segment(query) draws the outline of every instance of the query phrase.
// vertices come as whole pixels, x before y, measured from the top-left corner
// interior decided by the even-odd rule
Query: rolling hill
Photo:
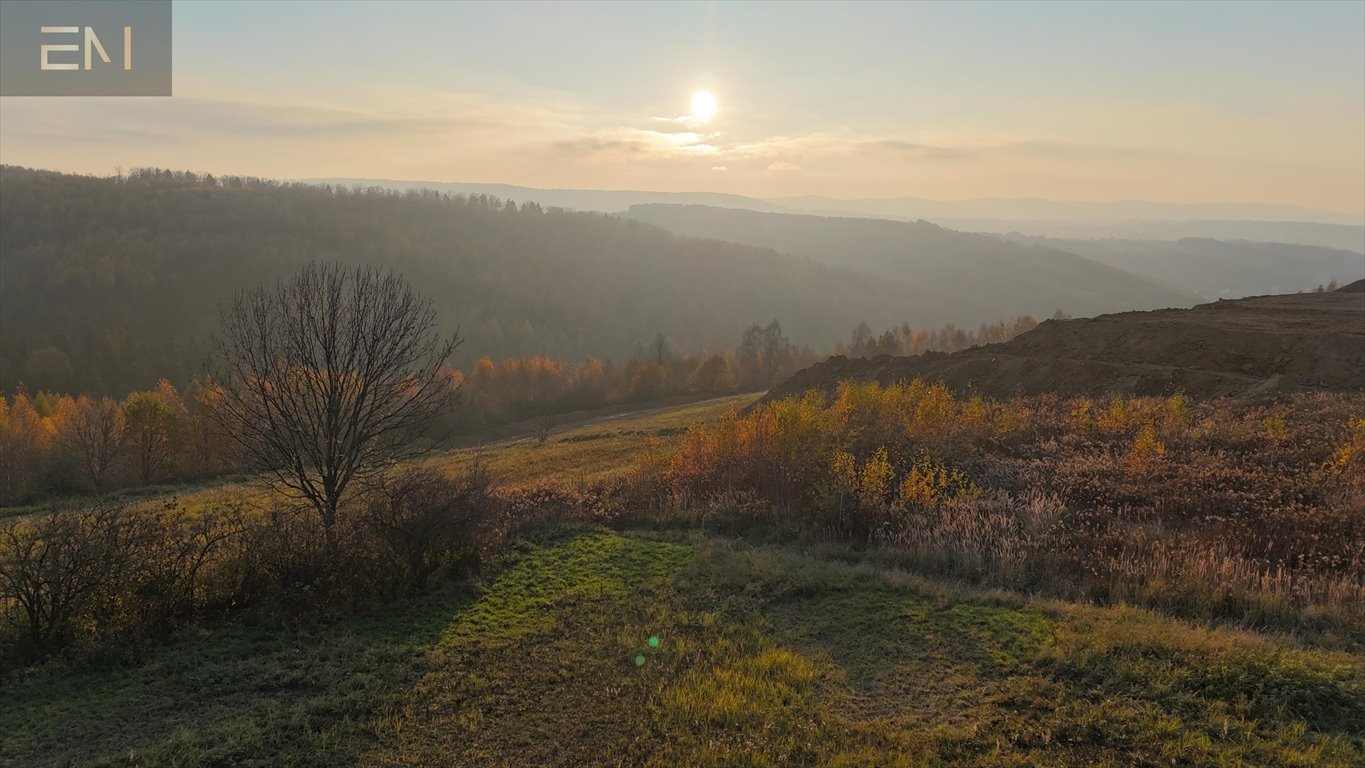
[[[685,349],[731,349],[747,325],[779,318],[793,342],[829,346],[862,318],[888,326],[912,315],[906,290],[866,276],[766,250],[678,236],[638,222],[595,214],[545,211],[534,205],[510,206],[483,196],[464,198],[432,193],[355,192],[233,178],[213,179],[164,171],[139,173],[121,181],[8,168],[0,169],[0,267],[5,274],[0,286],[0,386],[119,393],[150,386],[162,375],[180,382],[198,370],[217,322],[217,304],[239,286],[277,279],[315,258],[393,267],[435,300],[441,321],[467,338],[456,362],[465,366],[483,355],[626,356],[660,332]]]
[[[1341,284],[1365,278],[1365,255],[1348,250],[1301,245],[1201,238],[1184,238],[1174,241],[1117,239],[1058,239],[1015,236],[1009,238],[1022,243],[1061,249],[1160,282],[1164,282],[1197,292],[1207,299],[1227,298],[1311,290],[1334,280]]]
[[[812,258],[828,265],[854,269],[918,289],[917,309],[934,324],[949,322],[973,324],[1023,314],[1046,317],[1059,308],[1072,315],[1089,315],[1122,310],[1189,306],[1197,302],[1197,296],[1058,249],[1006,242],[997,238],[945,229],[931,223],[776,214],[698,206],[633,206],[626,216],[682,234],[720,239]]]
[[[701,205],[775,213],[912,221],[927,220],[958,231],[1064,238],[1117,238],[1147,240],[1171,240],[1194,237],[1298,244],[1365,252],[1365,229],[1358,216],[1311,208],[1243,203],[1164,204],[1141,201],[1091,202],[1065,202],[1034,198],[993,198],[970,200],[938,200],[914,197],[845,199],[817,196],[784,197],[767,199],[727,193],[626,190],[548,189],[502,184],[355,178],[317,178],[296,180],[308,184],[409,191],[427,189],[464,195],[484,195],[582,211],[620,213],[637,204]]]
[[[1264,296],[1199,305],[1193,309],[1119,313],[1087,319],[1051,320],[1005,343],[985,345],[950,354],[930,353],[915,357],[833,358],[799,372],[767,395],[772,400],[814,388],[831,389],[842,380],[891,382],[915,379],[941,380],[951,388],[998,396],[1017,394],[1104,395],[1109,394],[1170,395],[1180,390],[1193,397],[1264,394],[1300,390],[1360,391],[1365,388],[1365,280],[1333,292]]]

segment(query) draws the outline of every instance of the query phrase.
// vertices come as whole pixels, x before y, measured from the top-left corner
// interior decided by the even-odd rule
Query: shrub
[[[98,641],[129,633],[163,630],[192,614],[206,595],[199,589],[206,565],[238,530],[230,519],[213,511],[188,521],[168,509],[136,511],[117,504],[103,503],[84,509],[57,508],[34,517],[13,521],[0,530],[0,612],[16,631],[19,650],[28,656],[53,652],[83,640]]]
[[[389,573],[393,582],[413,590],[424,590],[438,574],[472,565],[477,560],[480,546],[486,537],[493,508],[490,477],[479,466],[459,478],[450,478],[435,470],[419,466],[401,469],[381,480],[365,501],[360,513],[360,524],[378,547],[383,558],[393,568]]]
[[[898,384],[843,382],[832,397],[819,392],[766,404],[689,433],[664,478],[674,489],[655,496],[705,509],[718,497],[766,500],[773,515],[811,535],[887,544],[924,569],[968,574],[995,583],[1042,587],[1060,595],[1141,602],[1190,616],[1233,619],[1246,625],[1346,630],[1365,637],[1365,423],[1363,395],[1302,394],[1275,400],[1194,402],[1185,397],[1114,397],[1098,407],[1089,399],[1039,396],[992,400],[957,397],[940,385],[916,381]]]

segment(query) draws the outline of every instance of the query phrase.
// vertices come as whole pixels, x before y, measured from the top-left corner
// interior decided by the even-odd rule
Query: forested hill
[[[685,235],[708,237],[806,256],[832,266],[852,268],[884,278],[933,289],[916,304],[935,324],[949,321],[970,325],[1023,314],[1046,316],[1056,309],[1083,316],[1126,310],[1192,306],[1200,300],[1196,293],[1167,285],[1055,248],[1010,242],[990,236],[954,231],[931,223],[754,212],[693,205],[634,205],[626,216]]]
[[[1028,237],[1018,234],[1005,237],[1018,242],[1066,250],[1129,272],[1195,290],[1207,299],[1226,298],[1308,291],[1335,281],[1341,284],[1365,278],[1365,256],[1356,251],[1295,244],[1187,237],[1179,240],[1087,239],[1060,239]]]
[[[217,320],[217,304],[242,284],[274,279],[315,258],[392,266],[436,300],[442,321],[468,338],[455,363],[465,366],[485,354],[495,358],[541,353],[572,358],[630,355],[641,341],[662,333],[683,349],[732,349],[747,325],[779,318],[793,342],[827,347],[863,319],[877,327],[933,320],[916,311],[909,288],[763,249],[677,236],[647,224],[595,214],[562,212],[479,197],[463,198],[427,193],[364,192],[145,171],[120,180],[67,175],[5,167],[0,174],[0,387],[119,393],[152,386],[162,375],[181,382],[198,370]]]

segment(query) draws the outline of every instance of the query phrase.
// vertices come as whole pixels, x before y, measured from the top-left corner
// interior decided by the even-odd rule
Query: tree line
[[[223,407],[224,392],[209,376],[199,376],[182,389],[164,378],[152,389],[132,392],[121,399],[100,395],[26,391],[22,386],[8,397],[0,395],[0,504],[24,503],[47,497],[109,492],[117,489],[187,481],[247,469],[230,452],[225,427],[214,418],[214,409]],[[748,328],[736,350],[684,353],[661,335],[622,364],[592,357],[578,364],[539,355],[496,362],[482,356],[469,371],[444,364],[437,377],[449,391],[458,393],[459,406],[439,413],[422,430],[428,439],[494,424],[679,395],[719,395],[763,389],[819,359],[811,349],[792,345],[776,321]]]
[[[134,391],[120,399],[98,394],[68,394],[42,390],[31,394],[22,384],[9,396],[0,395],[0,504],[27,503],[42,499],[188,481],[246,470],[229,452],[224,427],[214,420],[213,407],[222,405],[222,392],[209,377],[199,375],[180,388],[164,377],[151,389]],[[439,372],[445,387],[458,394],[459,407],[441,412],[423,430],[429,441],[491,425],[684,395],[712,396],[764,390],[822,358],[812,349],[792,343],[777,320],[747,327],[736,348],[714,352],[684,352],[663,334],[636,346],[635,353],[623,363],[592,357],[576,363],[539,355],[495,361],[484,355],[467,369],[444,365]],[[854,356],[905,355],[955,351],[979,344],[1005,341],[1038,325],[1034,317],[1022,316],[1012,321],[984,324],[974,331],[949,324],[937,329],[915,329],[905,322],[876,335],[865,321],[856,326],[847,344],[836,344],[832,353]]]
[[[870,357],[879,355],[912,356],[932,352],[951,353],[984,344],[1005,342],[1038,326],[1040,321],[1028,315],[1020,315],[1013,320],[982,324],[975,330],[948,323],[937,329],[914,328],[906,321],[877,335],[865,320],[854,327],[847,345],[842,342],[836,344],[832,354],[854,357]],[[1067,315],[1058,309],[1053,319],[1066,319]]]

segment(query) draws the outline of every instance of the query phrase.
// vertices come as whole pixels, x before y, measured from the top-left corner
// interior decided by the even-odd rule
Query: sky
[[[503,183],[540,187],[724,192],[765,197],[820,195],[843,198],[913,196],[940,199],[1023,197],[1092,201],[1261,202],[1365,215],[1365,1],[1321,3],[717,3],[327,3],[175,2],[172,98],[0,98],[0,162],[99,175],[145,166],[282,178],[345,177]],[[714,98],[713,115],[692,108],[700,90]]]

